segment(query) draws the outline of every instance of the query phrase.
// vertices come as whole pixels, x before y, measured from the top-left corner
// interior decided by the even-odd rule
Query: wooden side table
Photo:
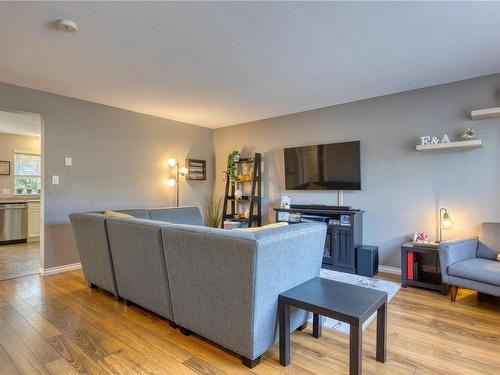
[[[411,242],[406,242],[401,247],[401,287],[413,286],[438,291],[445,295],[448,293],[448,286],[442,282],[441,271],[440,273],[439,249],[424,247],[419,247]],[[412,253],[414,258],[419,261],[421,265],[421,269],[418,278],[414,272],[409,271],[409,267],[413,267],[413,264],[408,263],[408,253]],[[412,272],[414,276],[411,277]]]
[[[387,321],[387,293],[381,291],[317,277],[310,280],[281,294],[278,301],[280,337],[279,341],[280,351],[280,363],[286,367],[290,362],[290,307],[292,306],[313,312],[313,336],[317,338],[321,337],[321,315],[345,322],[350,324],[350,342],[349,375],[362,375],[362,325],[373,313],[377,312],[377,332],[376,361],[385,363],[387,343],[386,339]]]

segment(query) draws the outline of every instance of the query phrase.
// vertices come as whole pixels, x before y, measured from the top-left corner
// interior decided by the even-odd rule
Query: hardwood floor
[[[261,364],[252,370],[243,367],[239,358],[194,335],[186,337],[159,317],[133,305],[126,306],[114,300],[110,294],[94,289],[88,289],[80,270],[47,277],[31,276],[0,282],[0,374],[248,374],[347,374],[348,356],[348,337],[324,328],[322,338],[318,340],[311,337],[311,324],[305,331],[292,334],[292,363],[286,369],[278,363],[278,349],[276,345],[264,355]],[[455,303],[437,293],[419,289],[409,288],[401,290],[388,306],[388,349],[387,362],[382,364],[375,361],[375,322],[364,332],[363,374],[419,375],[424,374],[499,374],[500,363],[500,303],[492,298],[480,298],[472,291],[460,290]],[[390,274],[383,278],[395,279]]]
[[[39,242],[26,243],[9,245],[0,245],[0,280],[5,280],[24,276],[38,274],[40,265],[39,259],[40,257],[40,246]]]

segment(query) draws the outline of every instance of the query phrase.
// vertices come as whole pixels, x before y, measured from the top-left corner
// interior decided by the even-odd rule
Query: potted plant
[[[237,163],[240,159],[240,155],[238,151],[234,150],[229,154],[227,162],[227,170],[229,181],[231,182],[235,182],[236,180],[237,175],[238,171],[237,167]]]
[[[221,223],[222,215],[222,198],[210,196],[206,198],[205,207],[205,219],[207,227],[219,228]]]

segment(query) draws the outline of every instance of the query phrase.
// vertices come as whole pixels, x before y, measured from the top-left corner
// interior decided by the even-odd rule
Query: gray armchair
[[[500,261],[497,261],[497,257],[500,252],[500,223],[484,223],[481,227],[481,231],[479,239],[475,237],[462,240],[444,242],[440,244],[440,259],[443,282],[448,284],[451,288],[451,300],[455,301],[458,289],[461,287],[500,297]]]

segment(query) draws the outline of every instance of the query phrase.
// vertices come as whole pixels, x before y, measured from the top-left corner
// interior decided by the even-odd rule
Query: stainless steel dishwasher
[[[26,241],[27,237],[27,203],[0,203],[0,244],[7,242],[19,242]]]

